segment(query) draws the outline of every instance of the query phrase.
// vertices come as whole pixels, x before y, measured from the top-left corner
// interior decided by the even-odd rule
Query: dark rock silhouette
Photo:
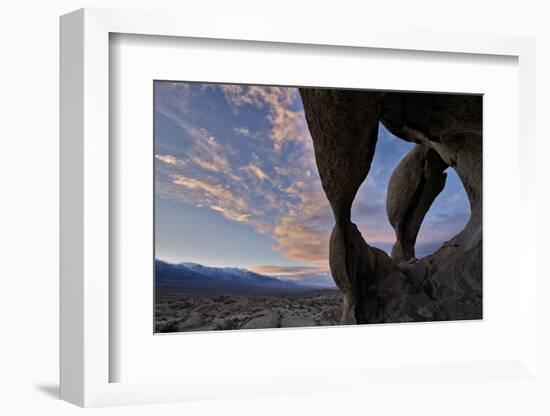
[[[330,265],[333,277],[345,297],[342,323],[362,323],[478,319],[482,317],[482,252],[481,203],[482,97],[474,95],[426,94],[309,88],[299,88],[315,152],[316,160],[323,188],[333,211],[335,223],[330,240]],[[390,180],[387,201],[388,218],[397,233],[391,259],[384,251],[368,245],[351,219],[351,207],[358,189],[368,175],[376,147],[379,122],[399,138],[417,144],[395,169]],[[422,221],[436,197],[444,189],[445,171],[448,167],[454,168],[465,187],[471,206],[471,217],[464,229],[433,254],[421,259],[415,258],[414,246]]]

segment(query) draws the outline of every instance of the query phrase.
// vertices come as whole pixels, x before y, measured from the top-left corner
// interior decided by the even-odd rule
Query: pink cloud
[[[292,109],[293,102],[299,96],[296,88],[268,86],[219,85],[230,105],[236,110],[240,107],[246,105],[250,105],[260,108],[266,108],[268,112],[266,119],[271,126],[269,136],[272,140],[275,151],[280,150],[284,143],[288,141],[307,141],[310,137],[303,111],[297,111]]]

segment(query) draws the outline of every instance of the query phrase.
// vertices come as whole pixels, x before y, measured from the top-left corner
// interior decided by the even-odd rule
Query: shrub
[[[167,322],[169,323],[159,325],[159,332],[162,333],[177,332],[178,330],[176,321],[170,321],[172,322]]]
[[[231,330],[238,329],[238,327],[237,323],[233,320],[229,318],[226,318],[223,323],[224,324],[219,324],[216,326],[216,330]]]

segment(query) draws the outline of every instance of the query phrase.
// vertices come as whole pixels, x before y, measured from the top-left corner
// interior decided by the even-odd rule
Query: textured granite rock
[[[481,318],[482,257],[481,201],[482,173],[482,97],[473,95],[429,94],[301,88],[300,92],[315,151],[316,160],[323,188],[331,205],[335,220],[330,240],[330,264],[332,275],[344,295],[343,323],[359,323],[473,319]],[[389,184],[387,204],[388,217],[397,234],[391,258],[383,251],[368,244],[351,220],[351,207],[358,189],[368,175],[375,152],[379,122],[399,138],[417,144],[394,171]],[[416,260],[414,247],[421,224],[432,203],[445,186],[445,170],[449,167],[454,168],[464,185],[471,207],[471,217],[464,229],[433,254]]]
[[[390,178],[387,195],[387,213],[389,221],[396,233],[396,242],[392,249],[391,257],[398,262],[405,261],[415,257],[415,252],[414,248],[420,227],[425,216],[435,199],[443,189],[445,185],[446,175],[444,171],[448,166],[434,149],[421,145],[416,145],[397,167]]]

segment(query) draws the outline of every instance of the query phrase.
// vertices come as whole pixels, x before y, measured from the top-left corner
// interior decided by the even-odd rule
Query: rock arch
[[[345,299],[343,323],[365,323],[437,320],[478,319],[482,317],[482,225],[481,221],[482,145],[482,97],[476,95],[407,93],[313,88],[299,88],[314,148],[316,160],[323,188],[333,211],[335,223],[330,240],[330,266],[332,274]],[[379,122],[399,138],[416,144],[393,172],[388,189],[387,214],[396,234],[396,241],[390,257],[383,251],[367,243],[351,219],[351,207],[359,187],[367,177],[376,149]],[[414,246],[421,223],[432,203],[445,186],[445,169],[450,166],[455,170],[463,183],[471,206],[471,217],[464,229],[430,256],[419,259],[415,258]]]

